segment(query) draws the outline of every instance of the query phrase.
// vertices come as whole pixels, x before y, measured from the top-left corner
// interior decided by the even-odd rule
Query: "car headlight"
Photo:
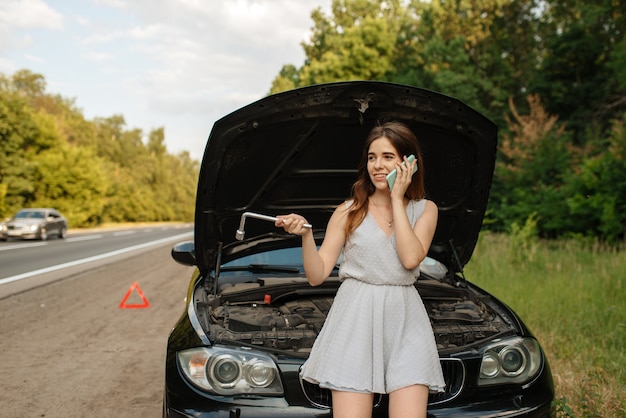
[[[244,348],[236,349],[221,347],[199,347],[178,352],[177,357],[179,364],[186,378],[197,387],[221,395],[255,394],[270,395],[283,395],[283,388],[275,362],[267,355]]]
[[[542,354],[538,342],[533,338],[527,338],[515,337],[515,338],[498,341],[486,347],[483,352],[478,385],[483,386],[496,384],[515,383],[526,383],[535,377],[541,368],[542,360]]]
[[[29,226],[30,231],[35,232],[36,232],[39,227],[39,225],[35,224],[33,224]]]

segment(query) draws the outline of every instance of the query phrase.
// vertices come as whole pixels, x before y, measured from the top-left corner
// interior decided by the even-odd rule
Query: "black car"
[[[333,209],[349,197],[365,136],[375,124],[392,119],[409,125],[419,138],[424,156],[427,194],[439,207],[438,227],[428,256],[421,265],[421,275],[415,284],[430,315],[446,383],[446,391],[429,397],[429,417],[552,417],[553,380],[545,355],[531,332],[509,307],[465,278],[463,269],[474,251],[486,208],[496,158],[497,128],[491,121],[456,99],[415,87],[380,82],[354,81],[311,86],[266,97],[229,114],[215,123],[204,152],[197,193],[194,241],[176,244],[171,256],[181,264],[197,266],[189,284],[185,310],[168,338],[165,373],[164,417],[331,417],[331,393],[300,379],[298,374],[322,325],[340,283],[335,272],[322,286],[310,287],[303,272],[299,239],[274,226],[272,216],[297,212],[309,219],[319,246]],[[386,417],[388,401],[386,394],[375,397],[374,417]]]
[[[25,239],[32,239],[47,240],[49,236],[56,236],[59,238],[65,238],[67,233],[68,225],[67,219],[54,208],[27,208],[19,210],[13,217],[4,222],[0,223],[0,239],[7,240],[12,238]]]

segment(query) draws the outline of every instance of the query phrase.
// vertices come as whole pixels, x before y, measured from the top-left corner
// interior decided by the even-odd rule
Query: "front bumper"
[[[205,409],[178,409],[165,406],[164,417],[173,418],[207,417],[242,418],[253,417],[257,418],[286,417],[313,417],[317,418],[332,417],[331,409],[320,409],[297,406],[281,407],[261,407],[225,405],[220,405],[211,405],[211,410]],[[515,406],[513,400],[498,402],[489,402],[446,408],[428,409],[428,418],[473,418],[477,417],[552,418],[556,415],[551,401],[538,405],[523,406],[519,407]],[[374,409],[373,418],[379,418],[387,417],[387,404],[385,402]]]
[[[247,407],[232,407],[218,411],[206,412],[191,410],[180,411],[172,409],[167,410],[164,414],[164,417],[171,418],[213,417],[236,418],[243,418],[254,417],[258,418],[265,417],[289,417],[298,418],[303,417],[326,418],[332,418],[332,413],[328,410],[319,410],[308,408],[299,407],[279,408],[269,408]]]
[[[0,239],[6,240],[7,239],[34,239],[38,237],[38,232],[29,230],[9,230],[0,232]]]
[[[297,375],[299,367],[295,363],[289,370],[282,369],[285,393],[283,397],[248,399],[237,399],[205,394],[189,385],[178,373],[176,369],[168,368],[173,374],[166,372],[166,384],[164,396],[164,417],[194,417],[198,418],[221,417],[233,418],[312,417],[332,417],[331,408],[316,408],[305,397],[300,386]],[[458,398],[450,402],[430,405],[428,409],[428,418],[472,418],[479,417],[552,418],[556,416],[553,404],[554,392],[550,371],[546,366],[539,378],[528,388],[500,388],[483,389],[461,394]],[[373,418],[388,418],[388,396],[384,395],[373,411]]]

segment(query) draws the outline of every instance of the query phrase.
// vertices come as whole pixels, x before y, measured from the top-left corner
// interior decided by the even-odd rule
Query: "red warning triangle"
[[[144,295],[142,291],[137,282],[133,282],[133,283],[128,290],[126,294],[120,303],[118,308],[146,308],[150,306],[150,304],[147,299]],[[134,289],[136,291],[143,302],[142,304],[128,304],[126,303]]]

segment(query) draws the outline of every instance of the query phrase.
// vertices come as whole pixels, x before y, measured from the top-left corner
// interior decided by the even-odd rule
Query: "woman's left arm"
[[[436,229],[438,216],[438,209],[434,202],[427,200],[424,210],[412,229],[409,221],[403,201],[392,201],[395,237],[398,255],[403,266],[407,269],[413,269],[417,267],[427,255],[429,249]]]

